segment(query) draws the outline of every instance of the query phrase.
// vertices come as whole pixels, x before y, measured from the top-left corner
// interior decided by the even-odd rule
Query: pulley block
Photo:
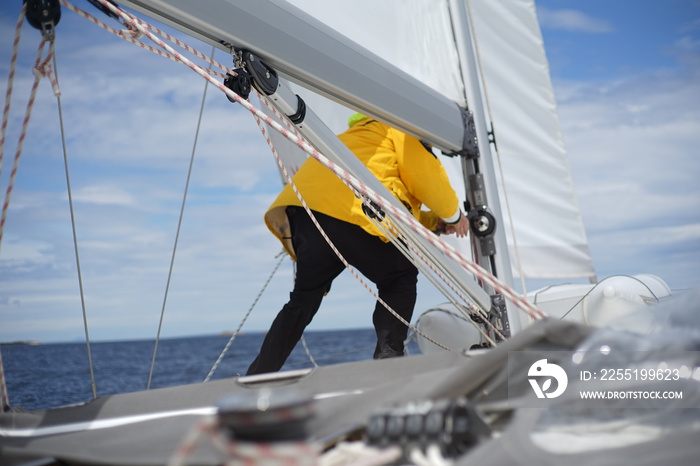
[[[244,68],[237,68],[233,71],[237,74],[235,76],[229,72],[224,80],[224,85],[244,99],[247,99],[251,90],[251,81],[250,76]],[[228,96],[227,97],[229,101],[235,103],[235,99]]]
[[[249,51],[243,51],[242,57],[247,69],[250,73],[253,84],[260,91],[266,95],[273,95],[277,90],[279,79],[276,71],[268,66],[258,57]]]
[[[385,212],[381,209],[379,205],[373,201],[369,200],[368,198],[364,198],[364,202],[362,204],[362,209],[365,215],[367,215],[370,219],[374,219],[382,222],[385,216]]]
[[[41,31],[51,30],[59,23],[61,16],[61,9],[59,0],[24,0],[26,7],[26,18],[28,23],[35,28]]]

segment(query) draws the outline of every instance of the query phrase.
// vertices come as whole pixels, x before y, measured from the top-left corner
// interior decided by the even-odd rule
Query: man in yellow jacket
[[[329,238],[349,263],[376,284],[379,297],[407,321],[411,320],[416,298],[417,268],[392,245],[362,209],[362,201],[334,174],[315,159],[309,158],[294,176],[293,181]],[[382,183],[426,228],[464,237],[468,232],[468,221],[459,208],[459,200],[440,161],[417,139],[361,114],[356,114],[349,118],[349,129],[338,137]],[[288,184],[266,213],[265,220],[268,227],[280,240],[297,264],[294,288],[287,303],[274,320],[257,357],[247,371],[247,375],[276,371],[281,368],[320,306],[322,299],[333,281],[345,268],[320,234]],[[408,328],[377,302],[373,315],[373,322],[377,336],[377,342],[374,359],[403,355]],[[424,204],[430,211],[421,210]]]

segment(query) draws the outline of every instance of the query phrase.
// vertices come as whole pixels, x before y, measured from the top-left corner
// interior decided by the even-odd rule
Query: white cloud
[[[109,205],[130,206],[134,205],[136,201],[132,195],[121,188],[116,186],[96,185],[91,186],[86,186],[73,194],[74,201],[81,202],[104,205]]]
[[[684,61],[687,67],[674,72],[667,70],[634,75],[607,82],[555,82],[561,119],[576,189],[599,278],[616,273],[654,273],[676,288],[696,286],[700,278],[700,238],[698,234],[700,195],[700,160],[696,155],[700,143],[700,85],[697,76],[700,68],[692,61]]]
[[[611,24],[604,19],[596,18],[578,10],[570,9],[559,9],[555,10],[540,6],[538,6],[537,11],[538,17],[543,28],[557,29],[590,33],[608,33],[614,30]]]
[[[700,50],[700,40],[694,38],[690,36],[685,36],[675,41],[674,46],[679,50],[687,52],[694,52]]]

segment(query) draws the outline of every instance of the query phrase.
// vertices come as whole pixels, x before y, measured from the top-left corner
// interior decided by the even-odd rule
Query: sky
[[[281,247],[263,224],[262,215],[281,187],[276,164],[250,115],[210,88],[207,95],[173,272],[164,304],[170,262],[204,88],[203,80],[182,66],[154,56],[117,39],[64,9],[57,31],[57,65],[87,319],[92,340],[154,339],[163,307],[163,337],[210,334],[237,328],[275,267]],[[700,14],[699,0],[634,0],[602,1],[544,0],[536,2],[576,193],[598,277],[647,273],[661,277],[674,291],[700,286]],[[40,86],[20,164],[0,254],[0,340],[80,341],[85,339],[56,99],[45,79]],[[337,281],[309,329],[370,327],[373,298],[345,272]],[[0,186],[4,194],[33,77],[30,72],[40,33],[24,25]],[[287,298],[292,282],[292,263],[286,258],[246,321],[243,331],[265,331]],[[0,3],[0,79],[7,80],[15,25],[21,0]],[[420,282],[416,315],[441,301],[426,283]],[[83,10],[94,11],[85,0],[75,1]],[[207,54],[212,47],[190,40]],[[218,52],[217,61],[230,60]]]

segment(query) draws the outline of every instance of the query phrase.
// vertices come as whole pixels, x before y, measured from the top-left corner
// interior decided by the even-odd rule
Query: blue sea
[[[54,343],[35,345],[2,345],[2,356],[11,406],[31,410],[50,408],[85,402],[92,399],[92,393],[86,343]],[[92,342],[91,347],[96,388],[98,396],[145,390],[147,386],[155,342],[151,341]],[[184,338],[162,339],[159,344],[151,388],[157,388],[203,382],[229,340],[230,336],[200,336]],[[305,339],[310,352],[318,366],[371,359],[376,341],[374,329],[305,332]],[[257,353],[264,337],[264,333],[237,334],[211,380],[243,375]],[[300,342],[290,356],[282,370],[300,369],[313,366]],[[413,342],[409,347],[409,354],[419,353]]]

